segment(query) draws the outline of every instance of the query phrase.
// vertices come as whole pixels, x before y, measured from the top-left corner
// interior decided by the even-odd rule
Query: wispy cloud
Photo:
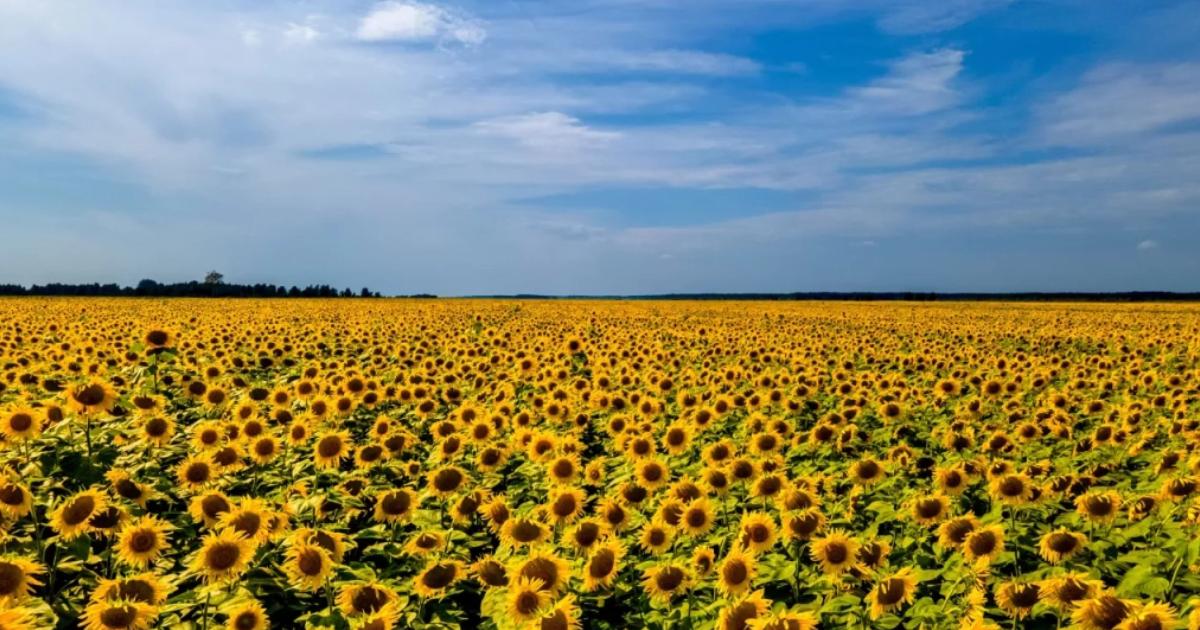
[[[463,12],[436,5],[412,1],[387,1],[376,4],[369,14],[363,18],[356,32],[358,38],[365,41],[403,41],[414,42],[438,40],[455,42],[473,46],[481,44],[487,38],[487,32],[478,20]]]
[[[1137,249],[1142,251],[1149,250],[1157,249],[1159,245],[1156,241],[1150,240],[1143,240],[1137,244]]]

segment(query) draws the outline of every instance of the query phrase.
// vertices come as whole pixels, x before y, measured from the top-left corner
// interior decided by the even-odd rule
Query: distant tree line
[[[302,288],[295,286],[289,287],[270,284],[234,284],[221,281],[209,282],[194,281],[178,283],[162,283],[148,279],[140,281],[135,287],[122,286],[114,283],[71,284],[55,283],[26,287],[14,284],[0,285],[0,296],[93,296],[116,297],[234,297],[257,298],[322,298],[381,297],[380,293],[372,291],[365,287],[357,292],[347,288],[341,290],[327,285],[312,285]]]
[[[1200,292],[1139,291],[1135,292],[1092,293],[1068,292],[976,293],[896,292],[805,292],[783,293],[700,293],[616,296],[573,295],[561,296],[530,294],[474,296],[497,299],[614,299],[637,300],[725,300],[748,301],[982,301],[1007,302],[1200,302]]]

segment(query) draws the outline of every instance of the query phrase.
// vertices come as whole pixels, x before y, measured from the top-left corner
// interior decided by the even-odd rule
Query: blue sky
[[[236,282],[364,284],[387,293],[483,294],[520,292],[614,294],[715,291],[893,290],[1012,291],[1200,290],[1200,5],[1194,2],[1071,0],[502,0],[448,2],[0,0],[0,283],[173,281],[199,278],[214,267]]]

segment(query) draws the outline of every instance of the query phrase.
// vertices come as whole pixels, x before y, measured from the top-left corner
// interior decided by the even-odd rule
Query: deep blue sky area
[[[631,294],[687,292],[889,291],[1200,291],[1200,12],[1197,2],[1096,0],[727,0],[297,1],[249,2],[0,0],[0,283],[183,281],[217,268],[232,282],[369,286],[388,294]]]

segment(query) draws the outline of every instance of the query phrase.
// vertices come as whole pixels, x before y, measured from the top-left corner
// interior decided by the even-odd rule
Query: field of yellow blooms
[[[417,300],[178,300],[14,298],[0,301],[0,629],[176,630],[603,629],[720,630],[1069,628],[1116,630],[1200,627],[1200,330],[1200,307],[1170,305],[632,302]]]

